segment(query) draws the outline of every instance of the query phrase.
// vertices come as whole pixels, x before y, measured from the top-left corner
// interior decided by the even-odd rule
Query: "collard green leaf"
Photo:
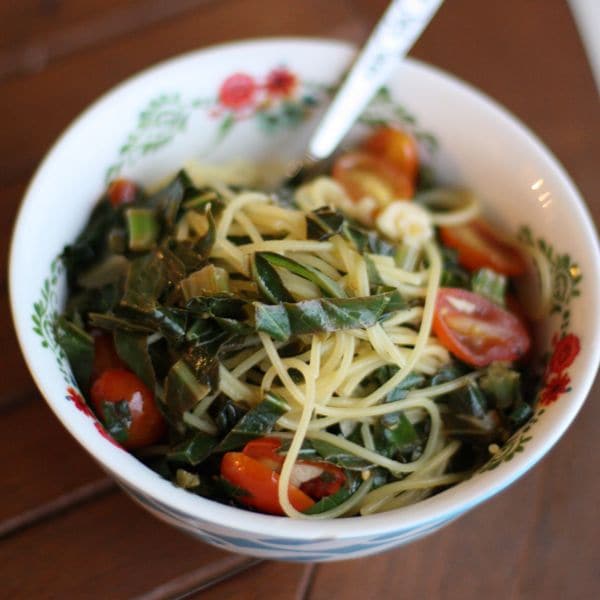
[[[156,382],[154,368],[148,351],[147,336],[143,334],[136,334],[127,332],[120,330],[114,331],[114,340],[116,352],[121,359],[146,385],[152,391],[154,391]]]
[[[126,308],[144,313],[152,313],[157,305],[157,300],[164,290],[168,282],[166,274],[165,263],[155,250],[132,261],[126,278],[124,294],[120,305]]]
[[[65,312],[68,316],[77,313],[84,315],[92,312],[103,313],[107,313],[113,310],[120,298],[121,293],[118,285],[114,284],[110,284],[97,289],[87,289],[73,295],[68,300]]]
[[[194,408],[211,390],[210,386],[197,380],[192,370],[184,359],[179,359],[171,368],[167,377],[165,387],[165,403],[170,415],[178,421],[183,413]]]
[[[422,441],[418,433],[413,425],[403,413],[399,412],[392,415],[386,415],[386,419],[381,418],[375,429],[374,441],[378,452],[389,457],[404,456],[409,455],[415,450],[421,447]]]
[[[458,252],[441,244],[439,246],[441,254],[443,267],[439,285],[446,287],[455,287],[469,289],[470,285],[470,276],[469,272],[460,266],[458,262]]]
[[[307,300],[295,303],[283,303],[276,305],[270,305],[254,302],[256,330],[267,333],[277,341],[285,341],[292,335],[298,335],[370,327],[391,313],[404,308],[406,304],[398,291],[394,291],[363,298],[335,298]]]
[[[228,318],[239,320],[243,320],[247,316],[245,310],[248,303],[234,294],[222,293],[210,296],[198,296],[193,298],[186,304],[186,308],[191,312],[201,315]]]
[[[253,439],[264,436],[270,432],[277,421],[283,414],[289,410],[289,406],[285,400],[273,393],[267,393],[263,401],[244,415],[231,430],[215,448],[213,452],[225,452],[241,448],[248,442]]]
[[[348,470],[354,470],[361,471],[375,466],[360,457],[354,455],[332,444],[321,440],[311,439],[311,443],[313,447],[321,457],[325,460]]]
[[[311,266],[302,264],[288,257],[272,252],[263,252],[259,254],[273,266],[280,267],[285,269],[317,285],[326,296],[337,298],[345,298],[346,294],[337,282],[317,269]]]
[[[79,274],[96,262],[103,256],[106,239],[111,228],[123,224],[122,212],[115,208],[107,198],[103,198],[94,208],[86,225],[73,244],[66,246],[63,251],[62,260],[66,270],[69,287],[74,290]]]
[[[253,258],[252,263],[252,276],[257,285],[260,292],[266,301],[275,304],[281,302],[294,302],[294,298],[285,287],[280,277],[275,269],[267,259],[260,253],[256,253]]]
[[[56,323],[55,330],[55,334],[57,342],[65,353],[67,357],[77,384],[85,392],[88,390],[93,366],[94,354],[94,345],[92,337],[82,329],[66,319],[65,317],[59,317]]]
[[[345,217],[341,212],[327,207],[322,207],[308,214],[306,218],[307,228],[307,238],[322,241],[326,240],[336,234],[341,233],[345,222]]]
[[[180,208],[182,202],[197,195],[199,191],[193,185],[185,170],[181,170],[169,184],[147,199],[147,205],[155,208],[161,214],[166,227],[169,231],[175,224]]]
[[[91,326],[110,331],[114,331],[121,330],[132,333],[145,334],[153,333],[156,329],[146,322],[142,322],[137,318],[131,318],[127,316],[123,316],[107,313],[99,313],[93,312],[88,315],[89,322]]]
[[[168,414],[172,422],[179,423],[183,413],[194,408],[201,400],[218,387],[218,361],[207,353],[201,348],[192,344],[172,366],[166,378],[164,397],[164,403]]]
[[[396,250],[396,246],[388,242],[382,238],[374,231],[368,231],[354,225],[345,222],[343,226],[343,236],[354,245],[359,253],[363,254],[368,253],[389,256],[394,256]]]
[[[167,459],[171,462],[191,465],[196,466],[206,459],[211,453],[217,442],[216,438],[203,432],[196,432],[172,448],[167,454]]]
[[[227,434],[240,420],[248,411],[247,407],[235,402],[221,394],[212,402],[208,410],[209,414],[215,423],[221,436]]]
[[[257,331],[264,332],[277,341],[285,341],[292,335],[292,331],[290,322],[286,308],[283,304],[273,305],[273,306],[260,303],[255,303],[255,321]]]

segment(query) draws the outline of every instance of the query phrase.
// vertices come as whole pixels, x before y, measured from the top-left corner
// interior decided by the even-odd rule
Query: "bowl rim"
[[[14,290],[18,275],[15,263],[15,246],[22,224],[25,209],[33,200],[41,174],[48,168],[56,151],[81,124],[126,87],[135,85],[147,76],[198,56],[218,55],[223,50],[242,50],[246,47],[288,44],[319,46],[341,52],[355,52],[356,48],[348,42],[328,38],[279,36],[248,39],[212,45],[187,52],[157,63],[137,72],[111,88],[81,112],[64,130],[46,153],[25,190],[14,225],[9,253],[9,282],[11,314],[20,348],[31,375],[46,402],[68,431],[92,456],[101,466],[120,482],[186,516],[252,536],[313,540],[355,538],[393,531],[405,531],[436,522],[442,522],[456,517],[503,490],[530,469],[554,446],[578,413],[590,390],[600,362],[600,333],[596,333],[588,351],[577,360],[585,359],[584,377],[577,382],[577,392],[572,392],[568,403],[563,410],[563,418],[540,435],[544,439],[505,468],[482,474],[453,487],[447,491],[412,505],[384,513],[348,519],[295,520],[284,517],[265,515],[226,505],[192,494],[171,484],[130,455],[131,461],[118,461],[122,466],[117,472],[112,461],[113,452],[123,452],[103,440],[88,440],[60,407],[57,400],[45,387],[42,374],[38,373],[28,350],[28,344],[21,330]],[[405,61],[415,68],[433,74],[447,85],[459,88],[515,127],[535,147],[535,153],[551,166],[572,206],[577,209],[578,219],[585,227],[584,233],[591,245],[596,281],[600,280],[600,248],[592,217],[580,194],[560,162],[529,128],[499,103],[469,83],[448,72],[419,60],[409,58]]]

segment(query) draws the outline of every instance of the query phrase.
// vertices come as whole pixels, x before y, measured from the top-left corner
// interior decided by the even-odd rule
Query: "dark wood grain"
[[[302,593],[314,567],[300,564],[267,561],[252,567],[234,578],[230,578],[216,586],[201,590],[189,598],[194,600],[245,600],[300,600],[304,597]],[[331,600],[338,596],[330,596]]]
[[[142,596],[172,580],[179,580],[186,574],[195,574],[194,584],[198,586],[201,581],[209,582],[254,561],[250,558],[229,554],[200,543],[196,539],[176,531],[142,511],[121,493],[117,492],[81,506],[12,537],[0,546],[0,572],[3,596],[9,598],[110,598],[114,600]],[[159,598],[174,597],[167,587],[167,593]]]
[[[0,495],[0,536],[27,524],[56,509],[55,504],[60,497],[82,489],[94,490],[88,486],[107,479],[105,474],[70,436],[36,392],[33,399],[0,412],[0,437],[3,451],[0,455],[0,471],[2,475],[2,489],[10,491]]]
[[[24,73],[40,71],[53,61],[69,54],[83,50],[121,35],[134,35],[137,31],[162,20],[182,14],[191,9],[214,0],[134,0],[28,0],[10,1],[0,4],[0,79]]]

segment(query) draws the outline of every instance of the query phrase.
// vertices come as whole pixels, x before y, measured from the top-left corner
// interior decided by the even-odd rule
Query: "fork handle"
[[[380,87],[387,81],[392,70],[397,67],[436,12],[443,0],[393,0],[381,18],[362,51],[358,56],[345,80],[315,131],[308,146],[308,158],[314,161],[329,157]]]

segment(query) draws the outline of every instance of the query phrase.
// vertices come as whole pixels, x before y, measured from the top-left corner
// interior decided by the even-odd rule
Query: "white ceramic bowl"
[[[201,498],[172,485],[105,438],[100,427],[79,397],[69,368],[52,335],[52,322],[65,297],[65,280],[56,256],[80,231],[108,179],[120,173],[150,184],[170,174],[191,158],[213,162],[242,158],[299,157],[329,92],[353,58],[353,49],[340,42],[294,39],[241,42],[195,52],[154,67],[118,86],[81,115],[56,143],[37,172],[25,196],[14,233],[10,264],[10,285],[12,309],[21,347],[34,379],[53,411],[75,438],[127,492],[158,517],[225,549],[263,557],[307,561],[356,557],[384,550],[428,534],[503,489],[533,466],[561,436],[581,406],[596,374],[600,351],[599,274],[600,256],[594,227],[579,194],[557,161],[525,127],[498,105],[462,82],[426,65],[408,59],[389,82],[390,99],[381,98],[376,110],[387,115],[401,107],[416,118],[418,129],[433,133],[440,145],[431,162],[442,179],[467,186],[480,195],[491,218],[512,232],[528,225],[525,237],[542,248],[552,262],[554,312],[540,339],[545,351],[554,352],[541,402],[531,423],[513,436],[500,453],[470,480],[410,507],[368,517],[312,522],[255,514]],[[286,68],[298,82],[290,101],[267,104],[264,85],[274,68]],[[284,77],[278,80],[282,92],[292,80]]]

